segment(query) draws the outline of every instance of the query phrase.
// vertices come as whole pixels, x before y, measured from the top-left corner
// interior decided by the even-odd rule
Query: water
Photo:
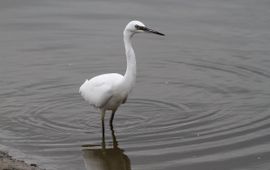
[[[207,170],[212,169],[231,170],[268,170],[270,154],[270,37],[269,33],[270,21],[269,0],[243,0],[231,1],[219,0],[153,1],[128,1],[42,0],[10,0],[0,2],[0,108],[0,144],[6,147],[15,157],[36,163],[49,170],[68,170],[103,169],[162,170]],[[113,132],[109,126],[109,114],[106,115],[106,139],[102,142],[100,115],[79,96],[78,89],[85,79],[101,73],[125,71],[125,61],[122,37],[122,31],[127,23],[135,18],[166,34],[165,38],[151,35],[135,35],[134,46],[138,64],[138,77],[136,86],[127,103],[120,108],[116,114]]]

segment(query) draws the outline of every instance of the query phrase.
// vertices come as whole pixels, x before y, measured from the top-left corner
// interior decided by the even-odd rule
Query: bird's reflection
[[[113,126],[111,124],[111,130],[113,145],[111,146],[106,146],[105,139],[104,130],[103,130],[101,147],[100,145],[83,145],[83,150],[82,148],[83,153],[84,163],[87,170],[131,170],[130,161],[127,155],[125,155],[123,150],[118,147],[118,143],[114,132]]]

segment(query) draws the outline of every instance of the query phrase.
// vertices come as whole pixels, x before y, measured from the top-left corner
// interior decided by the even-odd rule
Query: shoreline
[[[18,160],[9,155],[7,152],[0,151],[0,170],[46,170],[44,169],[39,168],[36,164],[28,164],[24,161]]]

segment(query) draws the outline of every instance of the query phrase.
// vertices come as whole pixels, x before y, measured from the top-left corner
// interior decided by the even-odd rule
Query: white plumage
[[[103,108],[106,110],[112,110],[118,107],[119,104],[123,102],[123,98],[124,100],[126,98],[128,93],[128,89],[122,89],[124,88],[120,86],[123,86],[124,78],[122,75],[115,73],[111,73],[109,74],[105,74],[97,76],[89,80],[86,80],[84,84],[80,87],[80,92],[84,99],[90,103],[90,105],[91,105],[97,108]]]
[[[95,77],[91,79],[85,81],[80,87],[79,91],[83,98],[96,108],[98,108],[101,114],[102,126],[104,131],[104,118],[106,110],[112,110],[112,115],[110,121],[111,125],[116,111],[119,106],[127,100],[128,95],[132,89],[135,83],[136,77],[136,59],[134,51],[131,43],[131,39],[135,33],[140,33],[145,32],[152,33],[164,36],[164,34],[158,32],[148,28],[140,21],[132,21],[127,24],[124,30],[123,34],[124,38],[125,49],[127,61],[127,66],[125,74],[123,75],[116,73],[103,74]]]

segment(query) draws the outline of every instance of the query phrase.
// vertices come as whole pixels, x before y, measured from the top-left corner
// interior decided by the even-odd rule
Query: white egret
[[[118,107],[122,104],[126,102],[129,93],[132,89],[135,83],[136,77],[136,59],[134,51],[132,46],[131,39],[135,33],[151,33],[163,36],[165,35],[161,33],[148,28],[140,21],[130,21],[126,26],[123,32],[123,35],[127,65],[125,74],[123,75],[116,73],[111,73],[99,75],[89,80],[86,80],[80,87],[79,91],[83,98],[87,101],[93,106],[98,109],[101,114],[102,126],[104,131],[104,118],[106,110],[111,110],[112,112],[110,123],[112,125],[115,113]]]

